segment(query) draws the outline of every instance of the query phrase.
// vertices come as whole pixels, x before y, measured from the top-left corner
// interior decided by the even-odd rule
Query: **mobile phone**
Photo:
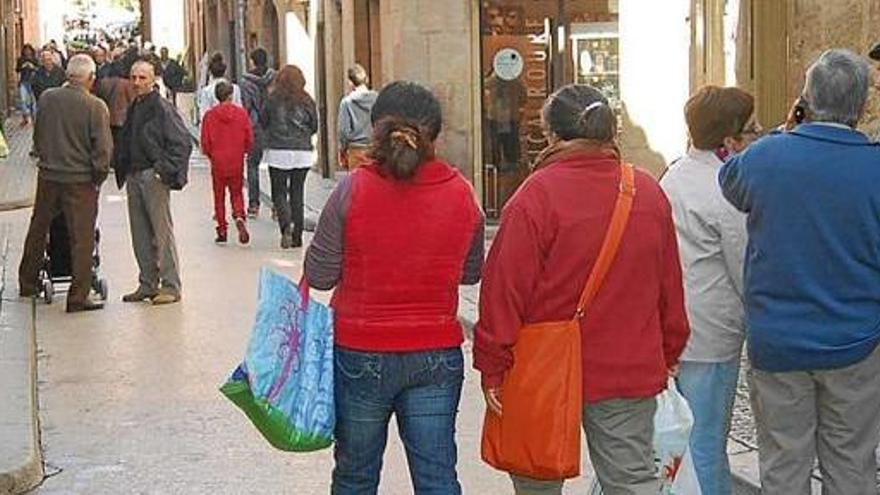
[[[797,125],[803,123],[806,118],[806,114],[807,104],[806,100],[801,96],[796,100],[794,108],[794,119]]]
[[[797,124],[802,124],[806,117],[806,110],[803,105],[799,104],[794,107],[794,119]]]

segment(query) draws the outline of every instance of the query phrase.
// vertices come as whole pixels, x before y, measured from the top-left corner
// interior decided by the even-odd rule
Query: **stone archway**
[[[261,45],[268,51],[270,59],[270,66],[277,68],[280,66],[280,55],[279,51],[280,45],[280,41],[279,18],[277,10],[272,0],[265,0],[263,5],[262,14]]]

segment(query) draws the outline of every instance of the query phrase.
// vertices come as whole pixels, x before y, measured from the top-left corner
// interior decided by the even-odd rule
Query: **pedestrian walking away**
[[[307,284],[323,291],[336,287],[331,304],[334,311],[336,428],[332,495],[377,494],[390,417],[394,414],[406,452],[414,493],[460,495],[455,427],[464,374],[463,335],[457,316],[459,284],[474,284],[479,281],[483,258],[483,218],[472,187],[455,168],[434,156],[434,144],[442,128],[440,102],[426,88],[410,82],[393,82],[383,89],[373,109],[375,147],[370,161],[340,182],[323,210],[314,238],[306,254],[304,267]]]
[[[19,271],[20,294],[24,297],[36,297],[38,275],[43,263],[47,236],[53,219],[59,211],[64,215],[70,242],[71,270],[72,280],[67,299],[67,312],[73,312],[100,309],[104,304],[90,298],[92,259],[94,248],[99,189],[108,174],[112,147],[107,106],[88,92],[95,78],[95,64],[88,55],[77,55],[70,60],[67,71],[68,83],[61,88],[47,90],[41,97],[41,107],[35,122],[34,147],[39,159],[38,164],[39,170],[36,198]]]
[[[170,206],[170,191],[182,189],[186,184],[192,145],[191,137],[178,112],[170,102],[161,96],[155,87],[156,69],[151,62],[140,60],[132,66],[130,80],[137,96],[127,113],[115,160],[117,185],[126,189],[133,247],[139,270],[139,284],[137,289],[123,297],[124,302],[150,301],[154,305],[178,302],[181,297],[181,284],[177,251]]]
[[[727,444],[745,334],[742,281],[743,263],[747,238],[745,216],[723,198],[716,176],[728,154],[743,152],[761,130],[755,120],[753,97],[740,89],[705,86],[687,101],[684,111],[691,143],[686,155],[672,164],[660,182],[672,205],[684,275],[684,284],[691,334],[683,355],[677,382],[693,413],[694,423],[690,439],[690,450],[702,492],[708,494],[730,494],[732,489]]]
[[[198,92],[196,104],[199,118],[199,125],[203,122],[205,114],[215,106],[219,104],[215,94],[216,85],[222,81],[230,83],[226,78],[227,66],[222,54],[216,52],[212,57],[208,66],[208,70],[211,78],[208,84]],[[234,91],[232,98],[232,102],[242,107],[242,101],[240,88],[237,84],[233,84]]]
[[[27,126],[35,116],[36,112],[36,97],[33,90],[33,84],[35,75],[38,71],[39,65],[34,48],[31,44],[26,44],[22,47],[20,55],[16,62],[16,72],[19,77],[19,86],[20,110],[22,117],[22,126]]]
[[[797,104],[803,111],[803,121],[788,131],[778,131],[752,144],[745,152],[734,156],[721,168],[719,179],[725,197],[749,218],[744,287],[749,356],[751,361],[750,390],[757,431],[761,483],[764,494],[810,493],[815,458],[822,476],[823,493],[858,494],[877,493],[875,449],[880,441],[880,363],[878,315],[880,311],[880,259],[876,256],[880,227],[880,193],[876,186],[880,178],[880,146],[855,128],[864,112],[871,82],[871,71],[865,59],[847,50],[828,50],[807,69],[805,86]]]
[[[233,212],[233,217],[239,236],[239,243],[247,244],[250,238],[247,228],[243,192],[243,178],[245,153],[253,147],[253,136],[250,120],[245,110],[231,102],[233,88],[230,83],[221,82],[216,85],[216,97],[221,103],[206,114],[201,131],[201,145],[203,153],[210,159],[213,186],[215,219],[217,223],[215,243],[227,243],[228,225],[225,206],[227,189],[229,191]]]
[[[368,85],[369,81],[366,71],[362,66],[356,64],[348,70],[347,74],[351,92],[341,101],[338,116],[339,161],[344,168],[352,170],[360,166],[368,160],[368,152],[372,135],[371,109],[375,102],[378,93],[369,89]]]
[[[260,123],[268,95],[268,89],[276,75],[275,70],[269,67],[269,56],[265,48],[255,48],[250,55],[252,69],[243,75],[241,84],[242,102],[245,109],[250,117],[254,134],[254,144],[247,157],[248,217],[253,218],[258,218],[260,203],[259,167],[262,160],[265,143],[265,134]]]
[[[512,369],[514,348],[518,345],[521,327],[546,322],[576,321],[580,331],[580,356],[583,405],[581,418],[594,470],[605,493],[655,495],[660,487],[652,446],[655,397],[666,388],[669,374],[675,370],[688,337],[680,264],[670,204],[654,178],[637,169],[629,188],[617,143],[617,116],[600,90],[584,85],[568,85],[553,94],[545,103],[542,116],[550,145],[538,156],[534,172],[507,204],[486,263],[480,295],[479,319],[475,327],[474,366],[481,372],[488,413],[503,417],[511,411],[504,379]],[[603,281],[588,307],[579,308],[586,286],[610,230],[621,194],[628,193],[632,198],[631,209]],[[516,494],[562,494],[563,480],[536,479],[513,473],[513,483]],[[546,391],[519,390],[530,398],[548,397]]]
[[[169,51],[167,47],[160,48],[160,62],[162,70],[162,79],[168,91],[168,97],[176,107],[177,103],[177,95],[183,87],[183,81],[187,74],[183,66],[176,60],[169,57]]]
[[[298,66],[286,65],[278,74],[268,97],[261,124],[265,133],[267,146],[262,159],[269,169],[273,204],[281,234],[281,247],[285,249],[301,247],[304,222],[304,185],[309,170],[315,163],[315,154],[312,139],[318,129],[318,118],[315,100],[305,91],[305,78]]]

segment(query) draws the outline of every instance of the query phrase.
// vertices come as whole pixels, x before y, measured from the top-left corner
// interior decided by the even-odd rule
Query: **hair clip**
[[[417,137],[412,130],[395,130],[390,133],[390,137],[397,142],[401,142],[414,150],[418,150],[418,146]]]

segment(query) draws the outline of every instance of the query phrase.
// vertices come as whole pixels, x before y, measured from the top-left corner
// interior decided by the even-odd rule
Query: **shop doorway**
[[[372,87],[379,88],[383,85],[382,75],[380,5],[378,0],[354,0],[354,36],[355,62],[363,66],[369,77]]]
[[[572,82],[591,84],[605,93],[612,105],[618,106],[620,101],[618,17],[616,0],[499,0],[481,2],[482,147],[483,201],[488,218],[498,218],[504,204],[527,176],[536,157],[547,145],[541,121],[541,111],[545,100],[555,89]]]

